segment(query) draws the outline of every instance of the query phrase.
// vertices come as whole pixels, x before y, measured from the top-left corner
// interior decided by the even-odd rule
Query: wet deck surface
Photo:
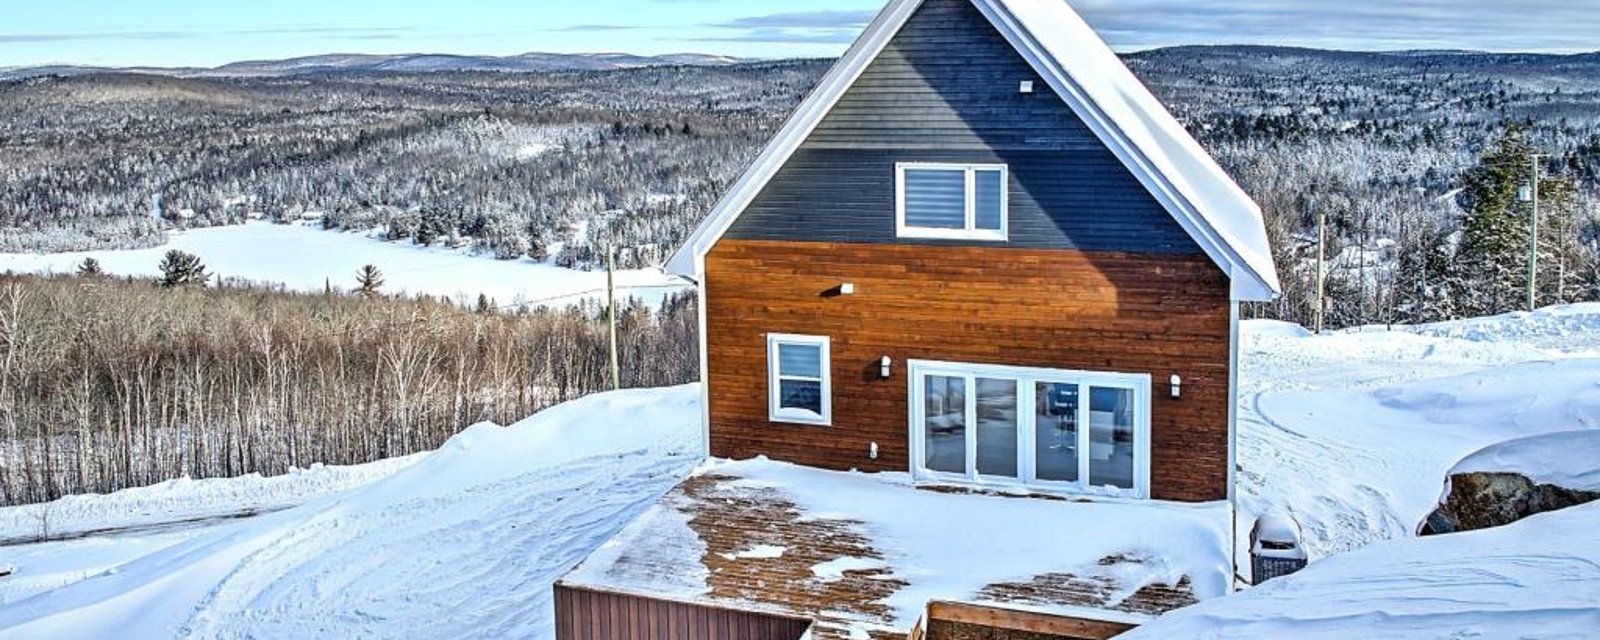
[[[692,477],[673,489],[658,506],[678,511],[706,547],[694,566],[676,566],[689,560],[650,552],[648,531],[636,536],[605,575],[627,577],[626,584],[637,592],[640,576],[706,573],[706,601],[797,615],[818,621],[813,635],[819,640],[858,640],[863,633],[873,639],[904,639],[911,621],[898,621],[886,601],[915,577],[900,575],[860,521],[805,513],[783,490],[759,486],[731,476],[711,474]],[[991,584],[974,594],[946,594],[950,599],[1048,609],[1052,607],[1106,609],[1141,615],[1157,615],[1198,601],[1186,578],[1175,585],[1128,586],[1116,579],[1123,568],[1146,561],[1140,557],[1105,557],[1098,565],[1073,573],[1045,573],[1026,580]],[[837,562],[879,567],[835,572],[813,570]]]

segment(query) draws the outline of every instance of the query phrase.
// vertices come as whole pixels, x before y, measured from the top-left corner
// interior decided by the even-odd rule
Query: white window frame
[[[1121,499],[1146,500],[1150,497],[1152,375],[912,360],[908,364],[909,384],[910,470],[914,480],[927,483],[992,486]],[[1131,390],[1134,395],[1134,486],[1131,490],[1118,487],[1090,485],[1090,456],[1080,454],[1091,449],[1090,387]],[[1036,384],[1041,383],[1078,383],[1081,401],[1078,408],[1079,470],[1077,482],[1046,481],[1037,479],[1037,425],[1035,412]],[[1018,387],[1018,478],[1006,478],[979,474],[977,468],[976,380],[980,378],[1017,381]],[[926,387],[923,380],[927,375],[965,379],[967,384],[966,472],[959,474],[926,469],[926,433],[922,418],[926,405]]]
[[[1005,242],[1009,241],[1009,167],[1005,164],[977,164],[908,162],[896,164],[896,220],[897,236],[901,238],[962,240]],[[906,222],[906,172],[919,169],[953,171],[965,171],[965,229],[942,229],[908,226]],[[1000,230],[982,230],[977,228],[976,175],[977,171],[992,171],[999,170],[1001,177]]]
[[[819,336],[788,334],[769,334],[767,338],[769,421],[776,423],[801,424],[815,426],[832,426],[831,397],[831,339],[826,336]],[[809,419],[780,415],[781,385],[782,380],[790,380],[821,383],[821,419]],[[781,375],[780,346],[820,347],[820,380],[807,377]]]

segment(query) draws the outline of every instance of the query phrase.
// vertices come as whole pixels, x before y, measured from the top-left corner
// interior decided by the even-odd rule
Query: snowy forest
[[[355,464],[434,449],[460,429],[483,420],[508,424],[549,406],[610,388],[606,311],[595,302],[561,309],[465,309],[446,301],[384,296],[381,272],[352,274],[353,294],[296,294],[249,287],[205,287],[179,255],[161,284],[89,274],[75,277],[0,276],[0,505],[42,501],[73,493],[104,492],[182,477],[229,477],[250,473],[279,474],[316,463]],[[660,387],[691,380],[697,368],[695,302],[691,294],[678,294],[648,305],[636,300],[618,309],[619,358],[625,387]]]
[[[470,248],[490,259],[544,258],[579,270],[603,268],[598,246],[615,241],[622,269],[659,264],[705,214],[827,68],[827,61],[782,61],[713,66],[528,73],[351,71],[227,77],[138,74],[45,75],[0,81],[0,252],[153,247],[173,230],[265,220],[318,222],[331,230],[379,230],[391,242]],[[105,277],[87,264],[81,277],[0,276],[0,504],[45,500],[66,493],[113,490],[178,477],[276,473],[315,462],[354,463],[429,449],[472,422],[516,420],[546,405],[607,388],[604,310],[593,304],[567,309],[464,308],[435,300],[389,297],[377,286],[311,296],[182,276],[162,283]],[[1264,207],[1286,292],[1279,302],[1251,306],[1246,313],[1312,325],[1318,316],[1318,255],[1325,261],[1323,318],[1329,327],[1425,322],[1514,310],[1525,306],[1532,185],[1537,169],[1540,212],[1536,305],[1600,299],[1600,57],[1446,53],[1370,54],[1250,47],[1160,49],[1128,56],[1131,65]],[[682,297],[629,306],[622,314],[624,386],[659,386],[693,380],[696,366],[694,300]],[[172,273],[203,270],[176,257]]]

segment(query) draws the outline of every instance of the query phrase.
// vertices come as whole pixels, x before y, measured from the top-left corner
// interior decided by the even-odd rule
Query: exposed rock
[[[1448,490],[1441,506],[1430,514],[1420,529],[1421,536],[1482,529],[1506,525],[1536,514],[1552,511],[1600,500],[1600,492],[1581,491],[1548,484],[1539,484],[1523,475],[1514,473],[1469,472],[1450,476]]]

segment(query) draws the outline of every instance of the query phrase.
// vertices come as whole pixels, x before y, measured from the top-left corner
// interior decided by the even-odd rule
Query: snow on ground
[[[0,609],[39,594],[53,591],[110,571],[119,566],[166,549],[202,534],[205,528],[191,527],[154,532],[147,531],[134,535],[101,535],[80,539],[34,544],[16,547],[0,548],[0,569],[11,568],[17,572],[8,578],[0,578]],[[0,638],[10,638],[9,631],[0,630]]]
[[[1600,635],[1600,535],[1600,503],[1535,516],[1501,528],[1417,539],[1388,541],[1314,564],[1304,571],[1232,597],[1211,600],[1166,616],[1121,637],[1130,640],[1164,638],[1220,639],[1279,638],[1315,639],[1384,638],[1388,640],[1491,638],[1591,639]]]
[[[461,250],[419,247],[413,244],[387,242],[365,234],[326,231],[315,225],[253,222],[242,225],[200,229],[171,234],[169,244],[152,249],[44,254],[0,254],[0,272],[73,273],[86,257],[98,259],[107,273],[119,275],[157,276],[164,253],[176,248],[199,256],[212,274],[251,281],[280,283],[296,291],[322,292],[329,283],[346,291],[356,288],[356,273],[366,264],[376,265],[383,273],[386,293],[428,294],[471,304],[483,293],[502,305],[537,301],[557,306],[573,303],[585,298],[603,298],[607,274],[566,269],[530,260],[503,261]],[[684,288],[684,283],[656,269],[618,271],[619,297],[630,296],[653,302],[667,292]]]
[[[1473,473],[1516,473],[1536,483],[1556,486],[1577,491],[1600,492],[1600,430],[1591,430],[1557,433],[1518,439],[1490,446],[1475,453],[1459,463],[1449,472],[1450,476]]]
[[[308,469],[295,469],[284,475],[269,477],[253,474],[235,478],[194,480],[185,478],[104,495],[69,496],[50,503],[0,509],[0,543],[37,538],[47,534],[50,538],[73,537],[87,533],[107,530],[137,528],[279,510],[305,503],[314,498],[355,488],[393,474],[420,460],[426,453],[349,467],[313,465]],[[0,560],[7,556],[0,548]]]
[[[696,466],[699,434],[698,388],[691,387],[601,395],[557,407],[509,428],[484,424],[466,430],[437,451],[392,476],[356,490],[323,498],[293,509],[217,526],[179,541],[141,540],[152,552],[46,594],[0,607],[0,639],[54,638],[437,637],[549,637],[552,581],[655,500]],[[60,562],[63,554],[29,555],[27,562]]]
[[[1247,323],[1243,331],[1239,441],[1240,552],[1255,517],[1276,511],[1289,513],[1301,521],[1313,559],[1358,548],[1379,540],[1408,537],[1436,503],[1448,471],[1463,458],[1483,447],[1525,435],[1600,428],[1600,305],[1582,305],[1521,314],[1384,331],[1376,326],[1315,337],[1284,323]]]
[[[289,510],[203,528],[2,548],[0,564],[17,564],[18,575],[1,579],[0,639],[162,637],[166,638],[468,636],[549,638],[549,583],[651,505],[695,465],[699,417],[696,388],[609,394],[556,408],[510,428],[476,426],[420,461],[364,488],[321,498]],[[1445,476],[1457,462],[1490,445],[1538,434],[1592,430],[1600,423],[1600,305],[1578,305],[1492,318],[1386,330],[1378,326],[1314,337],[1292,324],[1253,322],[1245,326],[1241,373],[1239,527],[1246,533],[1256,514],[1286,510],[1303,523],[1314,564],[1304,577],[1218,601],[1217,609],[1174,618],[1176,624],[1245,619],[1249,629],[1279,630],[1303,618],[1310,637],[1328,621],[1380,622],[1389,610],[1397,624],[1473,627],[1479,618],[1428,614],[1429,609],[1500,611],[1503,600],[1527,621],[1593,619],[1594,594],[1571,579],[1593,580],[1600,555],[1582,535],[1600,525],[1595,508],[1540,516],[1503,530],[1418,541],[1381,542],[1409,537],[1441,493]],[[818,495],[818,512],[849,496]],[[848,566],[815,566],[818,576],[838,575]],[[947,541],[960,550],[983,538],[976,535]],[[1567,605],[1580,595],[1590,598],[1588,612]],[[452,254],[391,246],[406,255]],[[1418,592],[1424,581],[1441,587],[1437,593]],[[290,227],[285,233],[339,234]],[[1369,552],[1329,557],[1370,545]],[[0,523],[17,515],[0,509]],[[1482,581],[1480,592],[1461,585]]]
[[[1115,578],[1127,597],[1148,585],[1174,585],[1187,576],[1197,597],[1204,599],[1226,595],[1230,584],[1227,524],[1230,520],[1225,505],[1144,504],[1116,502],[1058,504],[1005,496],[953,494],[915,489],[909,473],[868,474],[831,472],[761,459],[712,465],[702,471],[735,477],[737,486],[778,490],[797,505],[806,518],[855,522],[885,559],[896,577],[910,583],[888,599],[902,629],[914,624],[929,601],[980,593],[986,586],[1010,582],[1026,582],[1046,573],[1079,574],[1111,557],[1140,558],[1147,562],[1115,564]],[[1070,532],[1071,544],[1062,544],[1062,532]]]

